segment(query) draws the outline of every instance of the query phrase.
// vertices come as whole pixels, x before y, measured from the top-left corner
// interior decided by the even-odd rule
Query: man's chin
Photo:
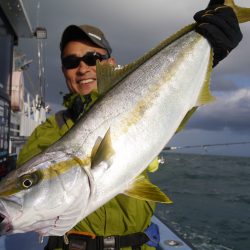
[[[95,91],[96,93],[97,89],[98,88],[91,86],[89,86],[85,85],[85,86],[80,89],[79,89],[78,93],[81,95],[86,95],[90,94],[90,93]]]
[[[79,94],[85,96],[83,95],[87,95],[91,93],[92,92],[91,88],[90,90],[86,89],[88,90],[83,90],[76,92]]]

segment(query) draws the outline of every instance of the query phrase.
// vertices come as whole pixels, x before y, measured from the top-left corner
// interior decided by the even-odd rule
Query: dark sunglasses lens
[[[108,58],[108,57],[106,54],[105,56],[95,52],[94,53],[90,52],[87,53],[87,54],[82,57],[70,56],[68,56],[62,59],[62,63],[65,68],[68,69],[73,69],[78,67],[81,61],[83,61],[89,66],[94,66],[96,65],[96,61],[99,60],[101,61]]]
[[[81,58],[70,56],[68,57],[66,57],[62,59],[62,63],[65,68],[68,69],[72,69],[78,67],[79,64],[81,60]]]
[[[101,61],[102,60],[101,55],[100,55],[96,53],[92,54],[94,53],[88,53],[83,57],[83,61],[89,66],[94,66],[96,65],[96,61],[99,60]]]

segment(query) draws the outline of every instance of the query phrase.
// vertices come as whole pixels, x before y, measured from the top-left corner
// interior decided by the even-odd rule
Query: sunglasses
[[[98,60],[100,61],[105,60],[109,58],[109,54],[103,55],[97,52],[89,52],[84,55],[85,56],[79,57],[72,55],[62,58],[62,64],[64,68],[69,69],[73,69],[78,67],[81,61],[82,61],[89,66],[94,66],[96,65],[96,61]]]

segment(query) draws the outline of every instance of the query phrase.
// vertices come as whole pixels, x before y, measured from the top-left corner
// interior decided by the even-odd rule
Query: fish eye
[[[39,175],[37,173],[33,173],[31,174],[26,174],[20,177],[20,184],[23,189],[28,189],[34,185],[38,183],[39,179]]]
[[[25,179],[24,181],[23,179],[22,185],[23,187],[28,188],[32,186],[32,180],[30,179]]]

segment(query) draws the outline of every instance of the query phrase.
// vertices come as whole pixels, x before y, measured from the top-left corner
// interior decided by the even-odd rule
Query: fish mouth
[[[0,236],[10,234],[13,230],[12,224],[11,223],[7,215],[8,214],[4,214],[3,209],[3,208],[0,203]]]
[[[0,236],[10,234],[13,230],[13,229],[9,221],[6,216],[1,213],[0,214]]]
[[[0,224],[4,221],[5,217],[4,215],[0,213]]]

